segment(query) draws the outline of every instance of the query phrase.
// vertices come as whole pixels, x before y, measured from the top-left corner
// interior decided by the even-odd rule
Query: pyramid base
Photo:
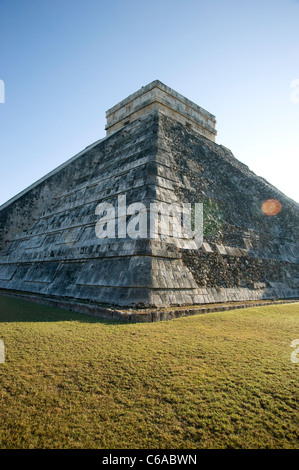
[[[208,313],[226,311],[237,309],[299,302],[299,297],[295,298],[282,299],[276,298],[266,298],[258,300],[249,300],[239,301],[237,300],[198,305],[185,305],[181,307],[155,308],[137,308],[133,309],[129,308],[113,308],[109,306],[68,298],[59,299],[54,296],[49,297],[42,295],[25,292],[11,291],[0,289],[0,295],[24,300],[42,305],[52,306],[67,311],[79,313],[104,320],[121,322],[142,323],[146,323],[171,320],[177,318]]]

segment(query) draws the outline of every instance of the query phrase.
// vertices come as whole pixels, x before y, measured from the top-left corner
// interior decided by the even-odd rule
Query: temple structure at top
[[[156,109],[168,116],[193,129],[193,130],[215,142],[216,130],[216,121],[215,116],[158,80],[155,80],[124,99],[106,112],[107,123],[105,128],[108,136],[117,131],[142,116]]]

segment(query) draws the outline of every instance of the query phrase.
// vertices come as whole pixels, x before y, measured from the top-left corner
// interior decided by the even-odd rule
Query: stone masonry
[[[229,149],[215,143],[215,117],[158,81],[154,81],[107,111],[107,137],[95,143],[0,207],[0,289],[46,296],[53,298],[128,307],[160,307],[233,301],[299,297],[299,206],[262,178],[257,176],[235,158]],[[191,241],[166,237],[133,239],[129,237],[99,239],[94,232],[99,218],[95,208],[103,201],[116,206],[120,195],[126,195],[127,203],[142,202],[147,208],[154,202],[181,203],[203,203],[204,217],[204,241],[199,248]],[[275,216],[266,215],[261,209],[263,202],[269,199],[279,200],[281,211]]]

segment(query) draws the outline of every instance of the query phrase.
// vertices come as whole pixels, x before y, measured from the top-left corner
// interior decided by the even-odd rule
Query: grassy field
[[[5,342],[6,361],[0,367],[0,448],[160,448],[298,448],[298,383],[299,365],[291,362],[291,341],[299,336],[299,304],[271,306],[194,316],[165,322],[146,324],[127,324],[111,323],[56,309],[0,296],[0,339]]]

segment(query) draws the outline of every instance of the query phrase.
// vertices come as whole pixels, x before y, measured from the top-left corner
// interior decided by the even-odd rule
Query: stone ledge
[[[8,291],[0,288],[0,295],[8,297],[16,298],[43,305],[52,306],[56,307],[60,309],[83,314],[89,316],[111,321],[137,323],[147,323],[170,320],[182,317],[217,312],[228,311],[236,309],[241,309],[253,307],[293,303],[299,303],[299,299],[283,299],[264,301],[231,302],[219,304],[213,304],[198,306],[187,306],[180,308],[170,308],[158,309],[154,308],[138,309],[114,309],[107,306],[90,303],[85,303],[71,299],[60,299],[37,295],[24,292]]]

